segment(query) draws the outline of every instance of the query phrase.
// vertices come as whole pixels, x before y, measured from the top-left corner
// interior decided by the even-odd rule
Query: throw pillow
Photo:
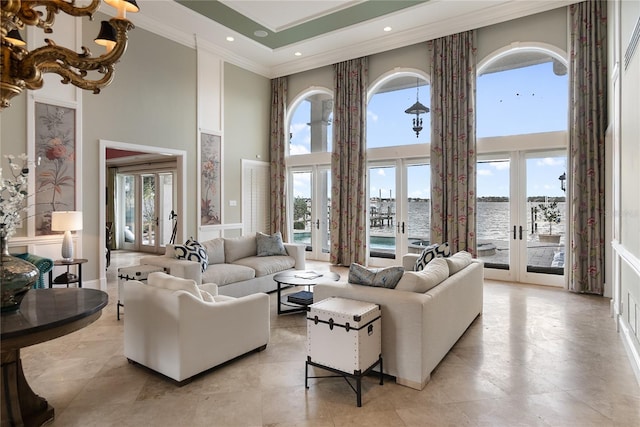
[[[201,301],[202,299],[202,295],[194,280],[180,278],[161,272],[156,272],[148,274],[147,284],[153,286],[175,291],[182,290],[191,294]]]
[[[422,271],[405,272],[395,289],[420,293],[424,293],[438,285],[449,277],[449,269],[447,261],[442,258],[434,258]]]
[[[281,232],[278,231],[272,235],[268,235],[263,233],[258,232],[256,236],[257,252],[257,256],[261,257],[265,256],[288,255],[285,248],[283,243],[282,238]]]
[[[451,255],[450,248],[448,242],[440,244],[435,244],[428,246],[425,248],[416,262],[414,269],[414,271],[421,271],[432,259],[437,258],[448,257]]]
[[[472,261],[472,255],[465,251],[461,251],[446,259],[449,269],[449,274],[452,275],[458,272],[468,266]]]
[[[404,267],[390,267],[379,269],[370,269],[356,263],[351,263],[349,271],[349,277],[348,281],[353,284],[377,287],[382,287],[392,289],[396,287],[404,272]]]
[[[202,272],[206,271],[208,264],[208,255],[206,249],[198,242],[189,238],[184,245],[175,245],[174,248],[175,257],[178,259],[182,259],[199,262],[201,265],[201,270]]]

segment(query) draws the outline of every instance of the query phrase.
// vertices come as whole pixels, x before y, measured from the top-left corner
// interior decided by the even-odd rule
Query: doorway
[[[306,258],[324,261],[329,261],[330,253],[330,225],[331,203],[331,172],[329,166],[310,166],[306,167],[291,168],[290,181],[292,186],[293,202],[291,209],[291,215],[293,227],[293,242],[306,244]]]
[[[393,159],[395,160],[370,162],[368,170],[369,204],[368,209],[368,232],[369,264],[378,266],[397,265],[401,262],[403,256],[408,253],[420,253],[424,247],[429,245],[430,209],[430,168],[426,159]]]
[[[105,140],[100,140],[99,155],[99,187],[106,190],[100,192],[99,220],[102,225],[107,223],[107,200],[111,205],[116,199],[112,198],[108,199],[107,172],[107,150],[112,149],[144,156],[153,156],[172,162],[175,166],[175,173],[171,179],[171,191],[173,195],[173,206],[175,206],[176,221],[176,241],[182,241],[186,233],[186,222],[184,218],[187,213],[186,202],[186,151]],[[102,289],[106,289],[106,257],[100,257],[100,281]],[[163,237],[159,240],[155,233],[159,229],[155,228],[153,232],[154,241],[162,242],[171,237],[172,233],[167,233],[163,228],[158,231]],[[101,233],[99,237],[100,247],[106,248],[107,233]],[[145,172],[149,174],[163,172],[151,169]],[[169,217],[166,213],[162,216]]]
[[[481,156],[478,162],[477,187],[477,255],[485,264],[485,278],[558,286],[564,286],[566,242],[566,217],[565,213],[566,197],[566,153],[563,149],[533,152],[516,152]]]

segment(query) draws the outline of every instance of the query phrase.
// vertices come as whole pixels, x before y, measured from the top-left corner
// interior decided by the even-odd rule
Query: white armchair
[[[129,361],[138,363],[182,383],[197,374],[254,350],[263,350],[268,343],[270,331],[269,296],[263,293],[237,298],[217,295],[217,286],[213,284],[197,286],[194,281],[178,278],[162,273],[150,273],[147,284],[137,281],[128,281],[124,289],[124,298],[127,309],[124,328],[124,352]],[[203,295],[213,302],[208,302],[203,299]]]

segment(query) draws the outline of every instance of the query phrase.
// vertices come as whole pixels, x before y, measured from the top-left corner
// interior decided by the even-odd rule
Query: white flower
[[[7,179],[2,176],[2,169],[0,168],[1,185],[0,190],[0,232],[9,238],[15,233],[16,227],[21,223],[21,213],[27,210],[26,200],[28,195],[27,191],[28,179],[27,177],[29,170],[27,166],[28,162],[26,154],[22,154],[17,158],[21,161],[17,164],[15,155],[5,155],[10,167],[12,178]]]

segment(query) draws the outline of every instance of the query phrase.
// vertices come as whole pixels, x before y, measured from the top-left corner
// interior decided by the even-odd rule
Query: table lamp
[[[64,231],[64,235],[61,252],[62,257],[64,261],[73,261],[73,243],[71,235],[71,231],[83,230],[83,223],[82,212],[78,211],[53,211],[51,221],[51,231]]]

